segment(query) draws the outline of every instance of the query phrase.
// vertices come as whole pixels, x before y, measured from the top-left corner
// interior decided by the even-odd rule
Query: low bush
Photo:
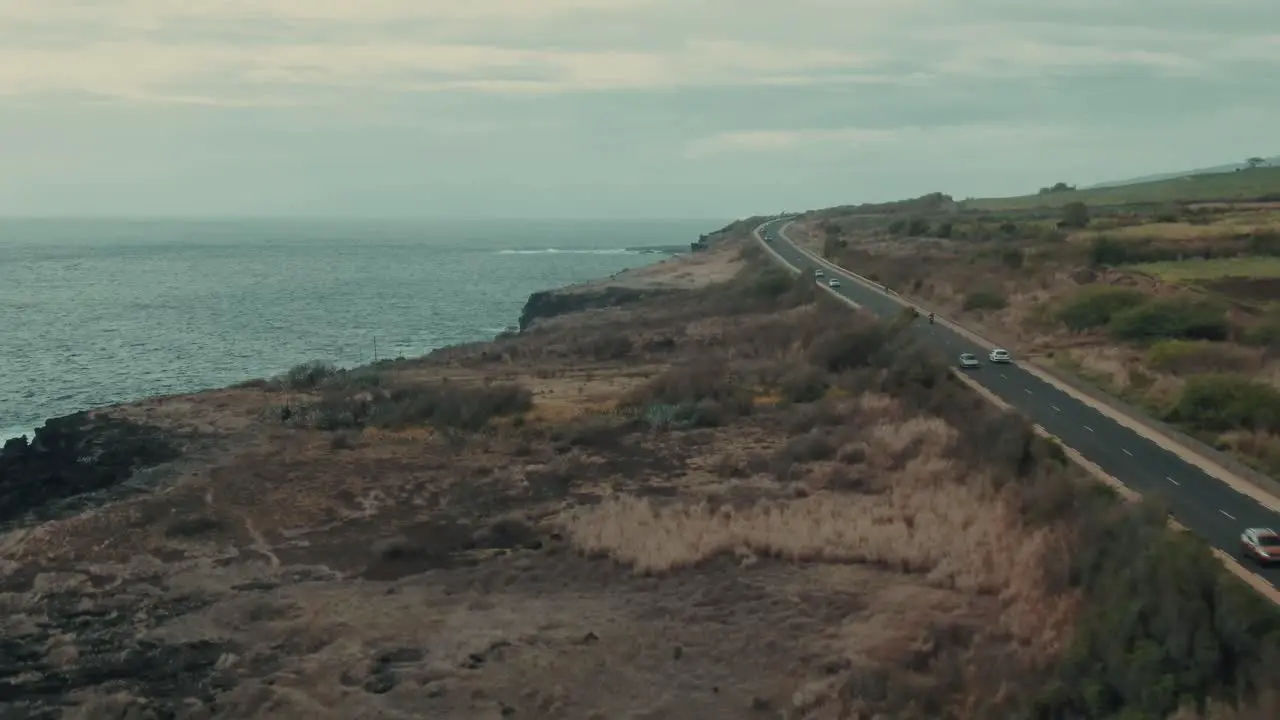
[[[588,356],[598,361],[605,361],[622,359],[631,355],[634,349],[634,344],[630,337],[620,332],[614,331],[609,331],[582,341],[577,348],[579,354]]]
[[[1146,342],[1163,339],[1181,339],[1221,341],[1226,339],[1230,329],[1224,308],[1214,303],[1183,298],[1157,298],[1115,313],[1108,325],[1109,332],[1118,339],[1141,342]]]
[[[816,431],[810,432],[790,439],[784,447],[779,450],[780,456],[793,463],[802,463],[829,460],[835,457],[837,448],[830,438],[824,433]]]
[[[321,361],[313,361],[296,365],[286,372],[282,379],[283,384],[289,389],[301,391],[315,389],[338,374],[338,370],[333,364]]]
[[[1226,344],[1208,341],[1174,340],[1165,340],[1156,343],[1147,350],[1145,359],[1148,365],[1155,369],[1176,374],[1188,374],[1226,372],[1246,372],[1258,368],[1259,360],[1254,351]]]
[[[708,358],[700,361],[673,367],[628,393],[620,403],[620,407],[639,411],[645,424],[655,429],[666,429],[684,427],[708,427],[720,425],[732,417],[750,415],[754,406],[754,398],[749,388],[725,371],[726,361]]]
[[[446,381],[429,385],[398,388],[389,392],[383,390],[352,393],[338,389],[328,388],[318,401],[298,408],[289,408],[282,415],[282,420],[294,425],[332,431],[374,426],[394,429],[427,424],[443,429],[469,431],[480,430],[496,417],[524,412],[532,408],[532,394],[527,388],[514,384],[463,385]]]
[[[1127,288],[1105,287],[1095,287],[1085,289],[1065,301],[1056,311],[1056,318],[1069,329],[1077,332],[1104,327],[1109,324],[1116,315],[1124,311],[1140,305],[1149,297],[1141,292]]]
[[[819,369],[811,366],[807,366],[794,369],[782,377],[779,383],[779,390],[785,400],[794,403],[808,403],[821,399],[827,391],[829,385],[826,373]]]
[[[1233,374],[1214,374],[1193,377],[1188,380],[1175,404],[1167,414],[1167,419],[1197,430],[1216,432],[1244,429],[1249,430],[1280,430],[1280,391],[1268,383]]]
[[[1280,612],[1225,571],[1199,539],[1167,530],[1164,508],[1151,504],[1117,504],[1098,495],[1081,497],[1085,504],[1077,513],[1077,545],[1071,572],[1086,601],[1072,644],[1045,692],[1039,697],[1031,717],[1165,718],[1189,701],[1193,707],[1212,699],[1232,701],[1253,695],[1280,680],[1275,661],[1280,642]]]
[[[1003,294],[992,291],[976,291],[966,295],[963,304],[963,309],[967,311],[982,310],[999,310],[1005,308],[1008,304],[1007,300]]]

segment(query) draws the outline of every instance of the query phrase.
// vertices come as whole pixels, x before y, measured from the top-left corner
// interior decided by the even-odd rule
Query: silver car
[[[976,356],[970,353],[964,353],[959,356],[959,365],[963,368],[975,368],[980,366],[980,361]]]

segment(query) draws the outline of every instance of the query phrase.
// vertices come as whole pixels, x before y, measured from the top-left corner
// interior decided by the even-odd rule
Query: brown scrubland
[[[1062,376],[1079,379],[1271,477],[1280,477],[1280,244],[1280,209],[1275,202],[1206,202],[1180,201],[1126,205],[999,208],[986,200],[970,206],[937,194],[895,204],[826,209],[803,215],[792,228],[792,238],[848,268],[882,282]]]
[[[537,319],[522,333],[348,371],[317,364],[233,388],[101,409],[84,421],[145,426],[173,448],[166,460],[71,506],[53,500],[7,520],[1,537],[0,710],[4,717],[380,718],[1159,718],[1240,720],[1280,717],[1280,619],[1274,609],[1221,569],[1202,542],[1167,529],[1161,507],[1122,501],[1076,467],[1018,417],[1000,412],[953,378],[944,361],[883,324],[816,297],[814,282],[769,266],[742,222],[714,235],[711,250],[616,278],[612,284],[663,290],[621,305]],[[927,281],[938,302],[956,302],[963,278],[946,274]],[[876,260],[886,278],[898,260]],[[875,258],[880,246],[848,248]],[[1000,292],[1018,293],[1011,274]]]

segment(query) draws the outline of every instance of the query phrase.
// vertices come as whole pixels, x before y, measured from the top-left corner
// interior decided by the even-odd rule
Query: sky
[[[1082,184],[1211,165],[1280,153],[1280,4],[1270,0],[1037,0],[213,0],[0,0],[0,214],[7,215],[722,218],[909,197],[939,190],[958,198],[1024,194],[1058,181]]]

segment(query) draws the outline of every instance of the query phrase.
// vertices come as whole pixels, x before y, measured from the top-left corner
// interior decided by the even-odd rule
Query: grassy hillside
[[[1180,178],[1113,187],[1077,190],[1003,198],[985,198],[966,200],[961,204],[964,209],[994,211],[1027,210],[1046,207],[1059,207],[1072,202],[1082,202],[1090,206],[1205,201],[1280,200],[1280,167],[1265,167],[1234,172],[1186,176]]]

